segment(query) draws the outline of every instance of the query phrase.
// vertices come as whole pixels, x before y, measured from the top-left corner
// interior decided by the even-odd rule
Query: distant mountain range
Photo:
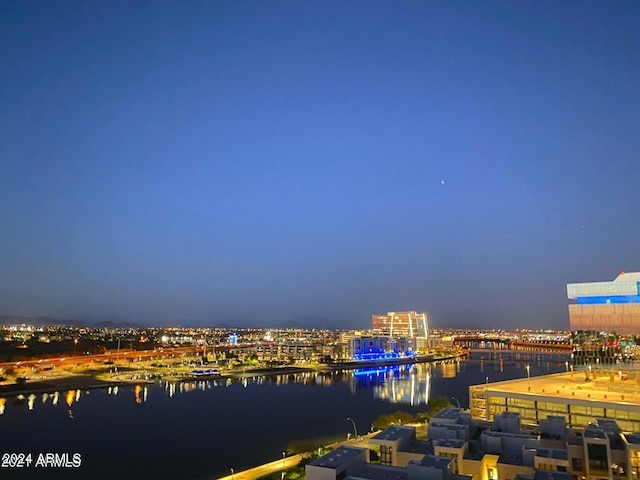
[[[36,326],[57,325],[61,326],[84,327],[89,327],[94,328],[98,327],[119,328],[141,328],[141,325],[123,321],[100,321],[96,322],[72,320],[70,319],[60,319],[44,316],[32,317],[9,315],[0,315],[0,325],[13,325],[24,324]]]
[[[32,317],[11,315],[0,315],[0,325],[15,325],[24,324],[36,326],[57,325],[63,326],[97,328],[103,327],[112,328],[143,328],[149,325],[144,325],[118,320],[96,321],[61,319],[45,316]],[[327,328],[333,328],[325,326],[329,323],[338,323],[335,321],[328,321],[327,319],[316,317],[304,317],[302,318],[294,319],[281,323],[269,325],[263,325],[257,328],[294,329]],[[187,321],[179,321],[177,320],[173,323],[166,323],[157,327],[177,326],[188,327],[205,327],[225,329],[246,328],[238,325],[252,323],[246,320],[232,320],[237,325],[231,325],[227,322],[223,322],[212,324],[202,321],[189,320]]]

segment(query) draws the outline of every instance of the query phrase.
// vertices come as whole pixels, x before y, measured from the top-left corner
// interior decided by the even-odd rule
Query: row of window
[[[624,431],[640,431],[640,412],[623,409],[618,409],[562,403],[529,400],[491,396],[489,400],[489,418],[504,411],[519,412],[523,421],[536,421],[541,418],[545,418],[549,415],[564,416],[571,427],[587,426],[595,418],[608,418],[616,420]],[[486,412],[486,402],[479,399],[472,399],[472,409],[478,412]]]

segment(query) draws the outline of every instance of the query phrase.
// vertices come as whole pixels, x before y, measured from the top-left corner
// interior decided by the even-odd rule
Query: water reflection
[[[522,376],[526,378],[528,366],[540,373],[568,370],[568,356],[507,351],[474,353],[469,359],[407,365],[380,367],[355,370],[310,371],[269,376],[265,375],[201,379],[181,382],[166,380],[143,384],[133,384],[125,390],[133,392],[125,396],[140,406],[148,401],[149,390],[156,386],[155,392],[162,392],[170,398],[194,392],[237,386],[245,390],[252,386],[282,386],[290,384],[301,384],[311,388],[325,388],[337,384],[347,384],[353,395],[369,389],[373,398],[391,403],[405,404],[414,407],[428,405],[432,392],[432,378],[453,379],[462,374],[475,376],[478,382],[504,378],[501,374],[507,371],[522,372]],[[41,403],[35,401],[37,396],[33,393],[26,400],[24,396],[17,397],[14,403],[18,407],[26,403],[29,411],[37,410],[51,399],[50,405],[57,407],[60,396],[60,392],[42,393]],[[81,401],[81,390],[69,390],[63,395],[68,408],[69,417],[73,418],[72,404]],[[105,388],[102,392],[114,396],[119,395],[118,385]],[[0,415],[5,414],[5,399],[0,399]],[[461,395],[462,392],[449,392],[445,395]]]
[[[430,397],[432,364],[416,364],[412,365],[395,366],[356,370],[352,372],[351,385],[352,392],[361,389],[372,389],[374,398],[393,403],[404,403],[412,406],[427,405]]]
[[[73,418],[73,412],[72,407],[71,409],[73,403],[76,398],[76,394],[73,390],[69,390],[66,395],[65,399],[68,406],[69,407],[68,412],[69,418]]]
[[[441,362],[440,366],[442,378],[455,378],[457,373],[457,369],[456,366],[457,362]]]
[[[138,404],[142,403],[142,398],[141,400],[140,394],[142,389],[140,385],[136,385],[134,390],[135,402]]]

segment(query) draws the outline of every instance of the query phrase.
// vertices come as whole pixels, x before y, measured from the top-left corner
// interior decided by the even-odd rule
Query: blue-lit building
[[[607,332],[615,332],[625,335],[635,335],[640,333],[640,272],[627,273],[621,272],[619,276],[612,281],[568,284],[567,289],[568,298],[577,302],[569,305],[569,315],[570,329],[574,331],[581,330],[591,330]]]
[[[415,355],[415,349],[412,340],[408,338],[395,338],[384,336],[364,336],[351,338],[351,351],[353,360],[369,360],[399,358]]]

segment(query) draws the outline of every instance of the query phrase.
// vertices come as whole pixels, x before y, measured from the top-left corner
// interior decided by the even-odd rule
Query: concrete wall
[[[630,334],[634,335],[640,333],[640,304],[603,304],[589,305],[569,304],[569,310],[570,330],[579,330],[615,331],[621,334]]]
[[[485,454],[480,460],[466,459],[462,459],[459,465],[459,473],[472,476],[474,480],[490,480],[488,476],[488,469],[493,468],[497,474],[497,467],[498,457],[497,455]]]
[[[330,468],[311,465],[305,465],[305,476],[307,480],[336,480],[337,473],[336,469]]]
[[[396,457],[396,462],[393,466],[401,467],[405,468],[410,461],[420,461],[424,456],[424,454],[405,452],[397,452]]]
[[[514,480],[517,474],[526,475],[531,475],[531,468],[526,466],[497,463],[498,479],[501,480]]]

